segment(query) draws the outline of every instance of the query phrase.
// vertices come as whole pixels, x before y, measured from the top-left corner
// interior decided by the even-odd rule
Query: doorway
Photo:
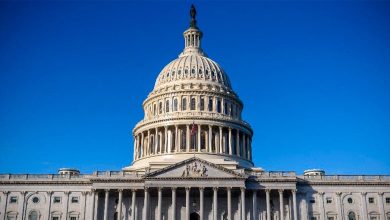
[[[190,220],[200,220],[200,218],[199,214],[198,214],[194,212],[190,214]]]

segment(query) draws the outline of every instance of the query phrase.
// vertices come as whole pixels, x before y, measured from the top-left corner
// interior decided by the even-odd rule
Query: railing
[[[255,176],[259,178],[293,178],[291,177],[295,178],[296,177],[296,173],[292,171],[270,171],[266,172],[253,172],[249,173],[250,175]]]
[[[320,175],[316,176],[303,176],[303,179],[307,180],[311,180],[330,181],[355,181],[390,181],[390,175],[321,175],[323,176]]]

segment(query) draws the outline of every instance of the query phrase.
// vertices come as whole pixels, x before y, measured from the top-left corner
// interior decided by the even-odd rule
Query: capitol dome
[[[134,143],[134,156],[132,165],[123,170],[152,170],[159,169],[192,157],[197,157],[225,167],[230,169],[245,168],[253,168],[251,143],[253,132],[249,124],[242,120],[241,113],[243,108],[243,104],[232,88],[229,78],[219,64],[207,57],[201,47],[201,41],[203,34],[197,26],[195,17],[196,13],[195,8],[191,8],[191,19],[190,26],[184,33],[184,49],[178,58],[166,65],[158,75],[154,88],[143,103],[144,117],[133,129]]]

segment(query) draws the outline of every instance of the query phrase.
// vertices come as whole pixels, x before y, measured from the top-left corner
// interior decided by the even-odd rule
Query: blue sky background
[[[254,128],[253,150],[255,164],[268,170],[291,170],[301,173],[308,168],[323,168],[330,174],[390,174],[390,1],[248,1],[244,2],[195,1],[198,12],[198,25],[204,33],[203,47],[207,54],[226,70],[236,91],[245,104],[243,116]],[[97,170],[118,170],[131,163],[133,148],[131,130],[143,116],[141,104],[153,87],[156,78],[161,69],[181,52],[183,45],[182,33],[188,26],[190,1],[143,2],[139,1],[0,1],[0,173],[55,173],[59,167],[75,167],[87,173]]]

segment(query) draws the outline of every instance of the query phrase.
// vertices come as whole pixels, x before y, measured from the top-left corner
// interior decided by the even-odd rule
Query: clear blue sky
[[[203,47],[207,54],[226,70],[236,91],[244,103],[243,117],[254,129],[253,149],[255,164],[268,170],[291,170],[301,173],[308,168],[323,168],[330,174],[390,174],[390,1],[249,1],[245,2],[195,1],[198,13],[198,25],[204,33]],[[0,1],[0,173],[55,173],[59,167],[75,167],[87,173],[97,170],[118,170],[131,163],[133,148],[131,130],[143,116],[141,104],[152,89],[156,78],[161,69],[181,52],[183,45],[182,32],[187,28],[189,21],[188,10],[192,2],[184,1],[143,2],[139,1],[83,1]]]

